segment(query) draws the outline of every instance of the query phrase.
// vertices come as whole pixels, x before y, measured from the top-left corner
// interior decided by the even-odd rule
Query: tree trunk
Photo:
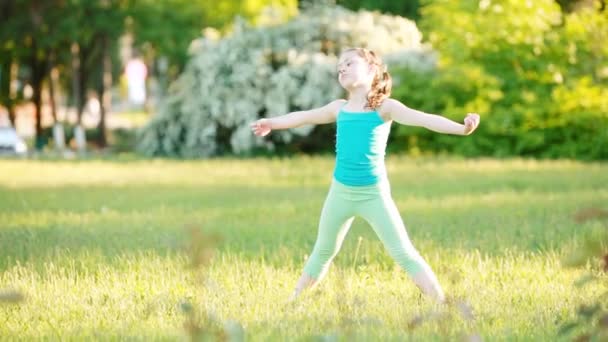
[[[76,143],[76,147],[79,153],[84,153],[86,149],[86,138],[84,128],[82,125],[82,114],[84,106],[83,96],[84,90],[83,81],[82,62],[79,44],[74,42],[71,47],[72,59],[72,69],[73,73],[72,78],[72,90],[74,102],[74,107],[76,108],[77,116],[77,122],[74,128],[74,139]]]
[[[58,121],[57,112],[57,100],[56,102],[57,95],[56,93],[58,81],[58,74],[59,72],[57,68],[55,68],[55,51],[51,50],[49,58],[48,71],[49,69],[49,94],[52,118],[53,118],[53,126],[52,133],[55,149],[59,151],[65,151],[65,135],[62,123]]]
[[[50,98],[53,120],[54,121],[53,128],[53,137],[55,149],[61,152],[65,150],[65,134],[64,130],[63,123],[58,120],[57,113],[57,94],[56,90],[60,88],[57,86],[59,83],[58,76],[59,78],[59,72],[57,68],[53,68],[50,72],[49,85],[50,94]]]
[[[106,124],[106,115],[111,107],[111,97],[112,75],[112,69],[111,58],[109,49],[110,47],[108,35],[104,35],[102,39],[103,62],[102,67],[102,80],[100,88],[98,92],[98,96],[100,100],[100,120],[98,124],[98,129],[99,133],[98,140],[98,145],[102,148],[107,147]]]
[[[8,62],[2,63],[0,71],[0,102],[7,110],[10,123],[15,128],[15,119],[14,100],[12,95],[11,82],[13,76],[12,69],[12,61],[9,60]]]
[[[57,112],[55,88],[55,83],[56,79],[55,72],[56,71],[54,63],[55,63],[55,53],[52,49],[49,54],[47,69],[49,72],[48,85],[49,83],[49,98],[51,110],[51,114],[53,119],[53,124],[57,124]]]
[[[42,130],[41,119],[42,121],[41,112],[41,81],[32,81],[33,95],[33,101],[35,108],[35,145],[36,149],[41,150],[44,145],[42,138]]]
[[[16,109],[15,109],[17,102],[17,93],[16,95],[17,90],[12,86],[12,80],[16,79],[18,75],[18,70],[19,66],[14,60],[9,64],[8,91],[8,113],[11,124],[16,129]]]
[[[78,124],[82,124],[82,117],[85,107],[87,103],[87,89],[88,77],[86,69],[81,65],[79,72],[79,94],[80,98],[79,99],[77,108]],[[81,61],[84,60],[83,56],[81,51]]]
[[[94,37],[89,44],[78,45],[78,84],[80,97],[78,103],[77,109],[78,119],[78,123],[82,124],[82,117],[84,109],[87,103],[87,86],[89,83],[89,78],[90,76],[99,64],[99,59],[97,55],[99,46],[97,37]]]
[[[16,114],[14,105],[10,104],[9,104],[7,109],[8,113],[9,120],[12,127],[16,128]]]
[[[72,61],[72,94],[74,102],[74,106],[78,114],[77,117],[77,123],[79,126],[81,119],[81,91],[82,93],[80,78],[81,69],[80,54],[80,49],[78,43],[73,43],[71,47]]]
[[[36,53],[32,53],[30,66],[32,69],[31,85],[33,90],[33,97],[32,97],[35,108],[35,146],[39,151],[44,146],[44,142],[42,138],[42,114],[41,110],[42,102],[42,98],[41,94],[43,81],[46,74],[46,67],[47,63],[46,60],[39,60]],[[36,51],[35,45],[34,43],[32,51]]]

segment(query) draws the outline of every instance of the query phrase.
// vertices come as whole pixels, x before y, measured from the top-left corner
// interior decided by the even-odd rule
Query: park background
[[[604,1],[503,0],[459,1],[298,1],[292,0],[36,1],[14,0],[0,4],[0,125],[15,127],[30,149],[24,157],[0,160],[0,296],[0,336],[28,338],[136,338],[171,339],[207,337],[237,339],[494,339],[538,340],[605,337],[608,320],[605,301],[606,283],[601,256],[606,255],[606,203],[608,196],[608,10]],[[397,270],[365,222],[355,224],[322,290],[294,305],[284,303],[316,238],[316,220],[331,178],[334,125],[297,128],[261,138],[252,135],[248,124],[256,119],[319,106],[344,95],[336,82],[336,57],[343,48],[367,46],[382,54],[394,79],[393,96],[409,106],[460,121],[467,112],[479,112],[482,125],[467,138],[442,135],[419,128],[392,125],[387,163],[395,198],[415,245],[426,255],[456,304],[440,309],[420,298],[406,276]],[[126,65],[136,59],[146,65],[145,102],[130,98]]]

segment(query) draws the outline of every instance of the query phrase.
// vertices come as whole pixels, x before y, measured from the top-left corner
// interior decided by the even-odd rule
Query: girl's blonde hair
[[[372,83],[371,89],[367,97],[367,103],[366,107],[370,109],[375,109],[379,107],[385,99],[390,96],[392,87],[392,79],[387,70],[387,66],[383,62],[381,58],[374,52],[365,48],[350,48],[342,52],[343,53],[354,51],[371,65],[374,66],[376,71]]]

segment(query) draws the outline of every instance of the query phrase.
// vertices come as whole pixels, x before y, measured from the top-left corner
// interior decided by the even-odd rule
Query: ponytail
[[[378,71],[372,83],[372,88],[368,95],[367,100],[368,100],[367,107],[370,109],[375,109],[379,107],[385,99],[389,98],[391,93],[392,87],[392,79],[385,66],[384,67],[384,71]]]

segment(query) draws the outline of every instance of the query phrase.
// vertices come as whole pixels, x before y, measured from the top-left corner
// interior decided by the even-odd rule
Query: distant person
[[[146,87],[147,67],[141,58],[136,57],[127,62],[125,73],[127,80],[128,96],[129,104],[138,108],[143,108],[146,100]]]
[[[392,122],[414,126],[421,126],[440,133],[460,135],[468,135],[476,129],[480,120],[479,114],[469,113],[464,119],[464,125],[438,115],[430,114],[409,108],[397,100],[389,98],[392,85],[391,78],[380,58],[371,50],[360,48],[352,48],[341,53],[337,67],[339,84],[348,92],[348,100],[340,99],[333,101],[322,107],[310,110],[292,112],[282,116],[260,119],[250,125],[257,136],[265,136],[273,130],[293,128],[306,124],[320,124],[337,123],[336,146],[336,159],[332,182],[321,213],[316,242],[291,298],[295,299],[305,288],[314,286],[324,277],[333,259],[338,252],[355,216],[362,217],[370,224],[392,257],[409,275],[422,292],[440,302],[445,302],[445,295],[433,271],[411,243],[399,212],[392,198],[384,160],[386,146]]]

